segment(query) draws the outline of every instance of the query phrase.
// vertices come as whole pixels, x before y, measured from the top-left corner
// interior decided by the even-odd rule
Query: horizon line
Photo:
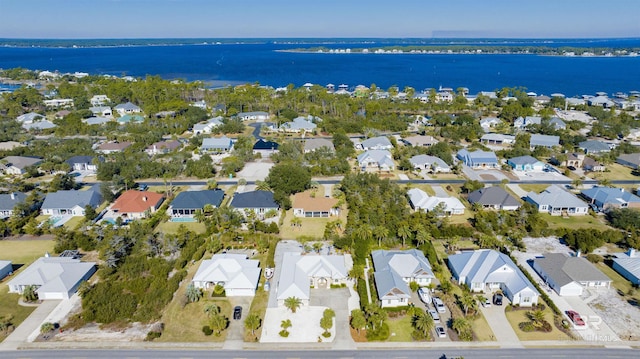
[[[505,40],[591,40],[595,39],[600,40],[605,40],[640,39],[640,36],[624,36],[602,37],[538,37],[534,36],[530,37],[497,37],[491,36],[487,37],[479,36],[455,36],[449,37],[445,36],[441,37],[412,37],[408,36],[402,37],[386,37],[376,36],[366,37],[360,36],[350,37],[346,36],[332,37],[278,37],[280,36],[272,37],[265,36],[249,37],[226,37],[223,36],[219,37],[82,37],[78,38],[66,37],[39,38],[35,37],[31,38],[11,37],[0,37],[0,40],[21,40],[25,41],[42,40],[136,40],[168,40],[191,39],[195,40],[216,39],[223,39],[227,40],[232,39],[303,39],[422,39],[426,40],[441,39],[456,39],[460,40],[471,39]]]

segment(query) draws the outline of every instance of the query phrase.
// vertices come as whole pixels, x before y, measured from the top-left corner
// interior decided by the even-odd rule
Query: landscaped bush
[[[366,282],[362,279],[357,279],[356,289],[360,298],[361,307],[363,308],[370,304],[368,300],[367,292],[366,287]]]
[[[384,341],[388,339],[390,334],[390,330],[388,325],[385,321],[377,330],[367,330],[367,339],[370,341]]]
[[[286,330],[282,329],[279,333],[280,336],[285,338],[289,336],[290,333]]]
[[[155,331],[152,331],[148,332],[146,337],[145,340],[146,341],[153,341],[153,340],[158,338],[161,337],[162,333],[160,332]]]
[[[522,322],[518,325],[521,331],[522,330],[524,332],[532,332],[536,330],[532,322]]]
[[[207,325],[206,325],[202,327],[202,332],[205,334],[203,335],[209,336],[213,334],[213,330]]]

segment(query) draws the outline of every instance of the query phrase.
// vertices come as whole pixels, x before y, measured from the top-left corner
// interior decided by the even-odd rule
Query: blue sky
[[[404,0],[400,1],[378,0],[223,0],[0,0],[0,38],[169,38],[191,37],[214,38],[273,37],[503,37],[564,38],[599,37],[640,37],[640,0],[438,0]]]

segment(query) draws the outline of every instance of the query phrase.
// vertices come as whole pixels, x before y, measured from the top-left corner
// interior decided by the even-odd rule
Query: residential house
[[[121,142],[116,142],[109,142],[103,143],[99,145],[96,147],[95,151],[99,153],[106,154],[117,153],[122,152],[128,148],[132,145],[132,143],[127,141]]]
[[[596,186],[589,189],[582,190],[581,193],[582,197],[586,199],[590,203],[595,205],[599,211],[605,212],[611,209],[630,208],[640,208],[640,198],[632,193],[621,188],[603,187]]]
[[[621,154],[616,160],[616,162],[622,165],[629,167],[633,169],[640,169],[640,153],[632,153],[630,154]]]
[[[50,121],[46,120],[43,120],[39,121],[35,121],[31,123],[23,123],[22,126],[25,130],[30,131],[38,131],[50,129],[57,127],[57,125],[56,125]]]
[[[631,248],[625,253],[615,253],[614,255],[612,267],[613,269],[636,286],[640,285],[640,256],[635,248]]]
[[[66,108],[75,106],[74,105],[74,100],[69,98],[65,98],[67,99],[52,99],[44,100],[43,102],[46,107],[53,108],[57,108],[62,107]]]
[[[16,205],[20,204],[25,202],[27,195],[21,192],[13,192],[6,194],[0,194],[0,219],[5,219],[13,216]]]
[[[563,130],[565,130],[567,127],[566,123],[561,119],[558,117],[554,117],[549,120],[549,125],[553,127],[556,131]]]
[[[461,284],[466,284],[472,292],[492,292],[500,289],[513,305],[528,307],[538,303],[539,293],[533,285],[510,258],[506,255],[494,250],[482,249],[474,251],[465,251],[448,257],[448,264],[454,278]]]
[[[447,215],[445,216],[464,214],[465,206],[460,201],[460,200],[454,197],[444,197],[430,196],[425,192],[416,188],[412,188],[407,192],[411,206],[415,211],[422,210],[427,212],[436,211],[440,212],[439,215]]]
[[[609,145],[601,141],[593,140],[588,140],[579,143],[578,148],[583,150],[587,154],[592,154],[607,153],[611,151]]]
[[[213,208],[219,208],[223,200],[225,194],[223,190],[216,189],[214,190],[210,190],[188,191],[180,192],[170,204],[168,210],[168,214],[175,218],[178,217],[193,217],[197,211],[203,211],[206,206],[210,206]]]
[[[89,108],[93,115],[99,117],[112,117],[113,115],[111,107],[107,106],[94,106]]]
[[[303,117],[297,117],[290,122],[286,122],[282,124],[279,128],[279,132],[302,133],[300,132],[309,133],[315,131],[317,125],[309,120]]]
[[[233,142],[229,137],[224,136],[217,138],[205,138],[202,140],[202,144],[200,148],[201,152],[206,153],[216,153],[229,152],[233,147]]]
[[[452,171],[448,164],[438,157],[426,155],[417,155],[410,158],[410,162],[415,169],[420,170],[427,170],[434,173],[440,173],[438,172],[448,173]]]
[[[14,141],[3,141],[5,142],[0,142],[0,151],[10,151],[16,148],[20,147],[24,147],[24,144]]]
[[[377,137],[373,137],[365,140],[361,142],[359,149],[367,151],[368,150],[389,150],[393,148],[393,146],[388,138],[384,136]]]
[[[528,116],[526,117],[519,117],[515,120],[513,125],[515,129],[520,130],[524,130],[528,127],[532,125],[540,125],[542,121],[542,118],[537,116]]]
[[[420,135],[415,135],[417,136],[412,136],[404,138],[403,142],[412,145],[410,146],[417,147],[429,147],[433,145],[438,143],[439,141],[432,136]]]
[[[536,134],[532,134],[530,137],[530,147],[532,150],[536,147],[540,147],[551,148],[559,146],[559,136],[546,135]]]
[[[105,95],[94,95],[90,100],[90,104],[95,107],[100,106],[102,106],[110,103],[112,101]]]
[[[482,136],[480,140],[483,143],[489,145],[509,145],[515,143],[515,135],[498,134],[492,133],[487,133]]]
[[[501,123],[501,120],[495,117],[489,117],[480,120],[480,125],[485,132],[489,132],[493,130],[495,127]]]
[[[101,204],[102,200],[101,192],[93,188],[85,191],[73,190],[65,190],[48,193],[45,198],[42,204],[41,209],[43,215],[58,216],[84,216],[85,214],[86,206],[90,206],[95,209]]]
[[[5,174],[12,175],[21,175],[25,173],[28,167],[35,166],[39,165],[42,161],[42,159],[37,157],[15,156],[8,156],[0,160],[0,167]]]
[[[179,149],[182,145],[180,141],[176,140],[171,140],[169,141],[161,141],[154,143],[146,148],[145,151],[148,155],[152,156],[158,154],[164,154],[172,152],[177,149]]]
[[[57,111],[54,115],[54,119],[56,120],[60,120],[63,119],[70,114],[71,114],[71,111],[67,110],[59,110],[61,111]]]
[[[334,144],[330,140],[322,138],[315,138],[311,139],[306,139],[304,145],[304,153],[313,152],[321,148],[326,148],[331,152],[335,152]]]
[[[345,263],[345,259],[343,255],[322,255],[310,253],[304,255],[296,252],[284,252],[283,257],[279,281],[277,284],[276,293],[277,302],[279,306],[283,306],[286,299],[292,297],[299,298],[303,306],[308,306],[310,301],[310,288],[330,288],[331,285],[339,285],[347,283],[348,273]]]
[[[118,118],[117,121],[120,124],[136,123],[140,123],[144,121],[143,117],[139,115],[130,114],[126,114]]]
[[[379,301],[383,308],[388,307],[407,306],[411,297],[411,291],[409,287],[409,283],[414,282],[420,286],[425,287],[429,285],[435,277],[430,264],[422,252],[415,249],[409,250],[376,250],[371,253],[375,270],[374,274],[374,278]]]
[[[194,135],[204,134],[208,134],[212,132],[214,128],[215,128],[222,125],[223,123],[223,117],[221,116],[217,116],[219,117],[215,117],[208,120],[204,123],[195,124],[193,127],[193,131]]]
[[[582,168],[585,157],[583,154],[573,153],[571,153],[567,155],[567,160],[560,164],[567,167]]]
[[[243,193],[235,193],[233,198],[229,206],[237,210],[243,214],[247,211],[252,211],[261,219],[265,219],[265,214],[271,210],[279,210],[279,206],[274,199],[273,193],[268,191],[257,190]]]
[[[26,287],[31,286],[37,286],[36,293],[41,300],[56,300],[69,299],[78,289],[81,283],[89,279],[96,271],[96,262],[82,262],[78,259],[71,257],[50,257],[47,255],[38,259],[8,282],[9,293],[15,293],[22,294]]]
[[[539,212],[548,213],[552,215],[566,215],[570,216],[587,215],[589,206],[587,204],[571,193],[556,185],[551,185],[542,192],[541,193],[529,192],[524,199],[538,208]]]
[[[130,102],[126,102],[128,103],[116,105],[114,109],[120,116],[124,116],[130,114],[134,114],[141,113],[142,111],[140,107]]]
[[[208,109],[208,106],[205,100],[199,100],[201,101],[196,101],[190,104],[190,106],[196,107],[201,109],[206,110]]]
[[[241,254],[224,253],[222,254],[214,254],[211,259],[203,260],[192,280],[193,286],[206,290],[214,287],[217,285],[223,285],[226,297],[246,296],[250,297],[254,296],[259,281],[260,273],[259,261],[248,259],[247,255]]]
[[[90,126],[91,125],[102,125],[112,121],[111,119],[103,117],[89,117],[91,118],[82,119],[82,122]]]
[[[98,165],[94,161],[98,162],[102,159],[98,158],[96,161],[94,156],[74,156],[65,161],[70,167],[72,171],[78,171],[89,172],[95,174],[97,171]]]
[[[515,171],[532,172],[543,172],[546,165],[542,162],[531,156],[522,156],[511,158],[507,160],[507,164]]]
[[[606,165],[590,157],[585,157],[583,161],[582,168],[583,166],[584,171],[595,172],[604,172],[606,169]]]
[[[149,217],[159,209],[164,199],[163,195],[155,192],[132,190],[128,190],[119,197],[116,200],[110,207],[111,214],[115,217],[120,217],[126,221]]]
[[[338,205],[338,200],[334,198],[323,196],[313,196],[312,191],[308,190],[303,192],[297,193],[293,196],[292,205],[294,217],[328,217],[340,215],[340,209]]]
[[[478,204],[484,209],[489,209],[510,211],[517,210],[521,205],[517,199],[501,187],[495,186],[480,189],[469,193],[467,200],[472,204]]]
[[[262,158],[270,157],[274,153],[278,153],[279,144],[275,142],[271,141],[267,141],[263,139],[259,139],[253,146],[253,154],[260,154]]]
[[[387,150],[367,150],[367,151],[357,156],[357,161],[362,171],[365,171],[369,169],[374,169],[388,171],[395,169],[395,164],[393,160],[392,154]]]
[[[500,168],[497,157],[494,152],[490,151],[486,151],[478,150],[470,152],[466,149],[462,149],[457,153],[456,157],[460,160],[467,166],[473,169],[485,169]]]
[[[262,111],[256,111],[252,112],[240,112],[235,116],[243,121],[255,120],[256,121],[266,121],[270,119],[269,113]]]
[[[600,95],[596,96],[588,96],[586,100],[588,105],[593,106],[600,106],[605,108],[609,108],[615,106],[615,103],[611,100],[605,95]]]
[[[582,295],[585,288],[594,289],[609,288],[612,280],[598,269],[584,257],[570,256],[564,253],[546,253],[541,257],[534,258],[532,266],[544,281],[560,296],[578,296]]]
[[[7,260],[0,260],[0,280],[4,279],[9,274],[13,273],[13,269],[12,262]]]
[[[43,120],[47,119],[46,118],[45,116],[34,112],[30,112],[19,116],[16,119],[16,121],[21,123],[22,124],[31,123]]]

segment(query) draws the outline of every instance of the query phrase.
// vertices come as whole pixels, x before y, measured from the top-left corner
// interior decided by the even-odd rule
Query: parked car
[[[439,315],[437,311],[432,309],[429,309],[428,311],[429,315],[433,318],[434,323],[440,323],[440,319]]]
[[[574,325],[579,326],[585,326],[585,322],[577,312],[572,310],[567,310],[565,313],[574,324]]]
[[[430,296],[430,295],[427,288],[421,288],[423,287],[419,288],[417,292],[421,300],[426,304],[427,304],[431,301]]]
[[[491,307],[492,304],[490,299],[487,298],[486,297],[482,303],[483,306],[486,307]]]
[[[503,297],[504,296],[500,293],[495,293],[493,296],[493,304],[500,306],[502,305]]]
[[[242,307],[240,306],[235,306],[233,312],[233,316],[234,320],[240,320],[242,315]]]
[[[432,301],[435,308],[439,313],[446,313],[446,308],[442,300],[438,297],[433,297],[433,299]]]
[[[446,330],[441,326],[436,326],[435,329],[438,337],[441,338],[446,338]]]

